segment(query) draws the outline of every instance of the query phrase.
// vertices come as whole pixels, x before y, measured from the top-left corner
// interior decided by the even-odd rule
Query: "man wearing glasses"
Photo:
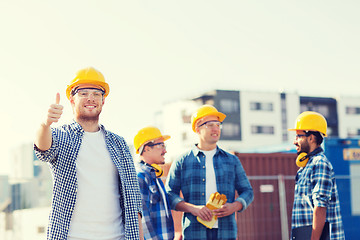
[[[242,165],[237,157],[223,150],[217,146],[221,132],[221,125],[226,116],[211,105],[202,105],[192,116],[191,122],[193,131],[198,135],[199,142],[189,151],[172,163],[166,183],[166,189],[168,193],[172,209],[184,212],[182,224],[183,224],[183,233],[184,239],[223,239],[236,239],[237,235],[237,227],[235,219],[235,212],[241,212],[245,210],[253,200],[253,191]],[[217,192],[226,196],[227,202],[220,208],[211,210],[205,206],[211,195]],[[213,224],[203,225],[198,221],[212,221],[216,215],[217,221]],[[235,199],[235,191],[239,194]],[[183,198],[179,196],[182,191]]]
[[[142,195],[143,212],[142,223],[145,239],[170,240],[174,239],[174,225],[169,202],[163,183],[161,179],[162,173],[162,168],[157,164],[164,164],[165,162],[166,147],[164,141],[168,140],[171,136],[167,135],[162,135],[158,128],[150,126],[142,129],[138,132],[134,139],[134,146],[137,154],[140,154],[137,166],[138,178]]]
[[[340,211],[340,206],[339,199],[333,166],[324,154],[324,152],[321,146],[323,140],[327,135],[327,121],[322,115],[316,112],[308,111],[302,113],[297,117],[294,129],[289,129],[289,131],[296,131],[296,136],[294,142],[298,155],[296,163],[299,168],[296,177],[293,209],[292,212],[292,239],[321,239],[344,240],[345,236]]]
[[[61,117],[63,108],[60,104],[60,94],[56,94],[56,102],[50,106],[46,120],[41,124],[34,142],[34,147],[37,157],[41,160],[48,163],[53,176],[53,197],[48,229],[48,239],[88,240],[101,239],[113,240],[126,239],[142,239],[141,214],[142,208],[140,191],[135,169],[129,149],[123,138],[105,129],[103,125],[99,124],[99,117],[106,98],[109,93],[109,86],[100,72],[90,66],[79,71],[76,77],[71,81],[66,90],[66,94],[73,109],[74,122],[58,127],[51,127],[52,123],[57,122]]]

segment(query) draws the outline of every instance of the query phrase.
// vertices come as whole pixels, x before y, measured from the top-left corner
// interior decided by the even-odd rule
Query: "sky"
[[[215,89],[272,92],[284,91],[309,96],[335,97],[340,96],[359,96],[360,37],[359,18],[360,1],[354,0],[340,1],[336,0],[302,1],[274,0],[245,1],[241,0],[216,1],[212,0],[173,1],[67,0],[58,1],[38,0],[1,0],[0,5],[0,82],[3,87],[0,122],[2,127],[0,150],[0,174],[6,174],[11,170],[10,153],[19,145],[33,141],[37,128],[46,116],[48,106],[54,102],[57,91],[61,96],[60,104],[64,105],[64,113],[58,125],[72,121],[72,111],[65,94],[66,85],[74,78],[77,71],[85,67],[92,66],[102,72],[110,86],[110,93],[106,100],[100,120],[106,128],[124,137],[131,144],[138,129],[154,123],[154,115],[165,103],[190,98]]]

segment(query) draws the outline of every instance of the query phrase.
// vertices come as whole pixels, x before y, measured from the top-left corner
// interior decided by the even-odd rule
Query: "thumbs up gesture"
[[[211,210],[219,209],[220,208],[226,203],[227,199],[225,195],[224,194],[220,194],[217,192],[212,194],[211,194],[207,203],[206,206],[208,208]],[[217,219],[217,216],[213,215],[212,220],[210,221],[206,221],[198,217],[197,218],[198,222],[211,229],[215,223]]]
[[[63,112],[63,106],[59,104],[60,102],[60,95],[58,92],[56,95],[56,100],[54,104],[51,104],[48,110],[47,118],[45,124],[47,125],[45,126],[50,126],[52,123],[57,122],[60,118]]]

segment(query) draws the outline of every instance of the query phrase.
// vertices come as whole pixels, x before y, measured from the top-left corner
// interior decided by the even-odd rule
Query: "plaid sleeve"
[[[47,162],[53,162],[58,154],[58,140],[57,135],[58,135],[55,129],[51,128],[52,134],[52,143],[51,148],[45,151],[40,150],[34,143],[33,147],[34,145],[34,150],[37,157],[40,161]]]
[[[150,215],[150,193],[148,180],[147,180],[145,175],[141,173],[138,173],[138,178],[141,192],[142,196],[142,201],[143,215],[142,219],[143,229],[145,239],[158,239],[156,230],[155,229],[153,225],[153,222]]]
[[[239,197],[235,200],[242,203],[243,207],[239,212],[241,212],[245,210],[250,204],[253,201],[254,197],[253,190],[247,177],[244,169],[241,163],[238,159],[234,159],[235,165],[235,177],[236,175],[235,187],[239,195]]]
[[[170,206],[171,204],[171,209],[175,210],[176,206],[179,202],[183,201],[185,200],[180,197],[181,183],[181,158],[176,160],[172,163],[172,164],[170,168],[168,176],[166,180],[165,188],[169,198]]]
[[[314,206],[323,207],[327,207],[330,200],[333,187],[333,183],[332,178],[333,174],[333,170],[330,165],[321,158],[317,159],[313,159],[317,162],[314,165],[311,177],[312,193],[312,198],[314,205]]]

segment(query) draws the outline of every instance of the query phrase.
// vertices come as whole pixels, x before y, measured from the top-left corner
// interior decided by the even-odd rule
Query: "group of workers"
[[[171,136],[162,134],[158,128],[151,126],[141,128],[134,138],[135,151],[139,156],[139,161],[134,161],[128,146],[122,137],[107,130],[98,120],[110,88],[101,72],[90,66],[80,70],[67,87],[66,95],[72,107],[74,118],[72,122],[58,127],[50,126],[59,121],[64,108],[60,103],[60,93],[56,95],[55,103],[50,106],[45,120],[41,123],[34,142],[35,153],[40,160],[48,163],[53,176],[53,195],[47,235],[47,239],[90,240],[149,239],[175,239],[174,224],[171,210],[184,212],[182,220],[182,239],[237,239],[237,225],[234,214],[243,212],[253,201],[254,193],[241,162],[236,156],[220,148],[217,144],[220,138],[222,123],[227,116],[210,105],[203,105],[192,115],[191,122],[192,130],[198,135],[198,142],[172,163],[164,186],[161,178],[163,169],[158,165],[165,164],[166,142]],[[295,163],[300,167],[296,177],[295,195],[292,218],[292,239],[297,239],[305,234],[305,227],[310,226],[310,239],[320,239],[321,234],[330,236],[330,239],[345,239],[340,212],[339,198],[332,165],[324,154],[321,144],[326,135],[327,125],[325,118],[321,114],[314,112],[304,112],[296,119],[296,127],[288,130],[297,131],[294,143],[299,156]]]

